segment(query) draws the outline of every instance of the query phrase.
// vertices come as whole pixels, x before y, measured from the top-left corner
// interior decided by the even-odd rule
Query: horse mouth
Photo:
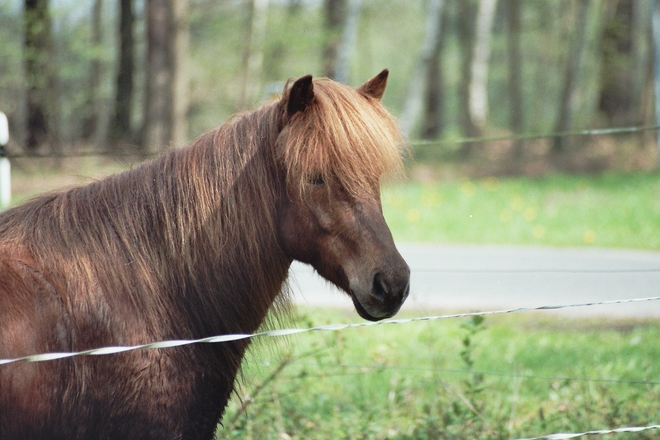
[[[351,289],[350,292],[350,296],[353,302],[355,308],[359,316],[366,320],[371,321],[378,321],[389,318],[395,315],[399,310],[404,301],[391,306],[384,310],[380,310],[376,311],[372,306],[370,311],[368,311],[359,299],[355,291]]]

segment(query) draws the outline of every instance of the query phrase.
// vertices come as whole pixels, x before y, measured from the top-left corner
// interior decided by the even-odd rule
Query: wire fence
[[[485,144],[490,142],[505,141],[513,141],[580,136],[582,137],[639,133],[649,131],[660,131],[660,125],[647,125],[594,129],[580,129],[561,132],[552,132],[517,134],[511,134],[496,136],[462,137],[431,140],[415,139],[408,142],[409,146],[429,146],[452,145],[471,143],[480,143]],[[164,151],[154,152],[141,151],[139,146],[135,145],[133,150],[124,148],[113,150],[62,151],[49,153],[5,151],[1,155],[10,159],[23,159],[27,158],[38,159],[61,158],[79,158],[100,156],[109,157],[138,157],[146,159],[162,154]]]
[[[621,127],[597,129],[583,129],[560,132],[533,133],[516,135],[510,134],[498,136],[464,137],[465,138],[430,140],[415,140],[410,142],[412,146],[425,145],[461,144],[470,143],[482,143],[500,141],[507,141],[530,140],[548,138],[552,138],[576,136],[586,136],[609,135],[637,133],[647,131],[660,131],[660,126],[656,125],[644,126]]]
[[[337,331],[350,328],[367,327],[383,325],[397,325],[415,322],[432,321],[479,316],[487,316],[539,311],[543,311],[595,306],[643,302],[659,301],[660,297],[647,297],[594,302],[556,305],[547,305],[535,307],[526,307],[489,311],[449,314],[400,319],[391,319],[379,321],[371,321],[348,324],[335,324],[304,328],[297,328],[279,329],[250,334],[237,334],[219,335],[196,339],[169,340],[131,346],[115,346],[97,348],[75,352],[58,352],[37,354],[11,359],[0,359],[0,366],[20,362],[41,362],[83,356],[94,356],[115,354],[138,350],[163,349],[195,344],[222,343],[248,339],[289,336],[304,333]]]

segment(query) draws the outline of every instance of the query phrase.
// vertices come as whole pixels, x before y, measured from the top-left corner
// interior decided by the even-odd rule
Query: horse
[[[357,88],[309,75],[287,82],[281,98],[234,117],[216,129],[201,135],[185,148],[174,149],[129,170],[89,184],[43,195],[0,214],[0,358],[15,358],[41,352],[70,352],[105,346],[129,346],[167,339],[195,339],[213,335],[254,333],[281,299],[286,300],[288,271],[293,259],[306,263],[349,295],[359,316],[369,321],[395,316],[408,295],[410,269],[397,250],[381,210],[380,183],[384,175],[401,171],[405,147],[396,123],[381,102],[389,73],[385,70]],[[246,340],[156,350],[138,350],[110,356],[82,356],[46,362],[0,365],[0,439],[211,439],[231,394],[247,344]]]

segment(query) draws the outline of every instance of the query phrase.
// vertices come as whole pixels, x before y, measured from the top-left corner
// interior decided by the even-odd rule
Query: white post
[[[0,210],[8,208],[11,198],[11,175],[9,159],[5,155],[5,146],[7,145],[9,138],[8,121],[6,115],[2,112],[0,112]]]

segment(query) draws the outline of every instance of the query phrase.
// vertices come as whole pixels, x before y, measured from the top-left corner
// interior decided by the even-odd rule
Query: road
[[[411,268],[411,294],[402,310],[414,311],[417,315],[442,312],[499,310],[513,308],[584,303],[660,296],[660,252],[583,248],[575,249],[499,246],[430,245],[400,244],[399,249]],[[351,300],[317,275],[310,266],[294,262],[291,281],[295,303],[317,306],[352,308]],[[603,316],[617,318],[660,318],[660,300],[625,304],[592,306],[540,312],[573,316]]]

